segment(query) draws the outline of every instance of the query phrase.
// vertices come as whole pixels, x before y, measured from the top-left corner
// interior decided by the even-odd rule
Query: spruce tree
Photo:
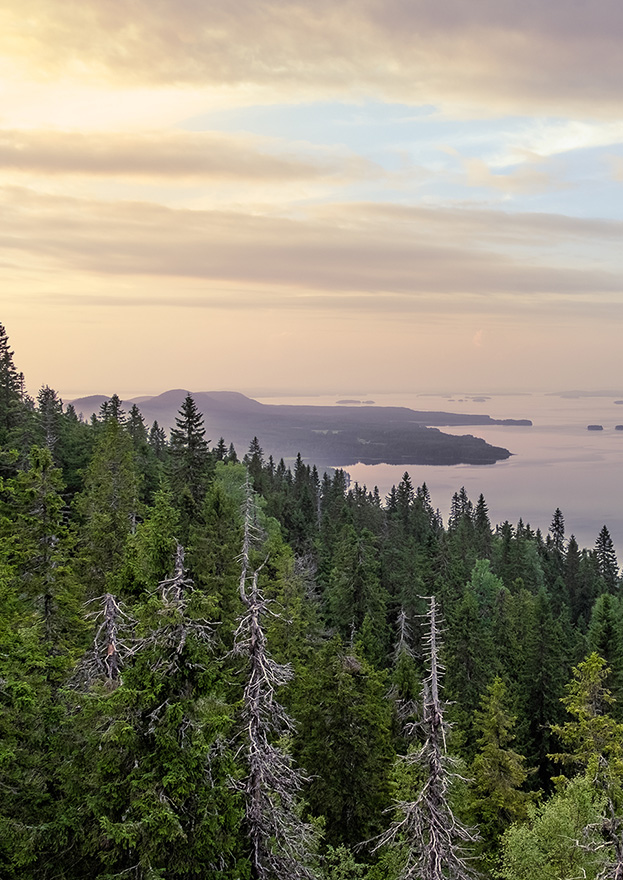
[[[20,393],[20,377],[12,359],[14,354],[9,345],[9,339],[4,326],[0,323],[0,445],[6,442],[10,429],[14,427],[17,421],[17,412],[21,398]]]
[[[510,747],[514,737],[513,730],[516,719],[509,711],[508,689],[500,677],[496,677],[482,697],[479,710],[475,713],[475,726],[478,733],[478,752],[472,764],[471,808],[482,838],[479,848],[485,863],[493,864],[501,835],[511,823],[525,819],[531,798],[521,787],[527,778],[525,758]]]
[[[182,534],[186,541],[191,523],[197,520],[211,473],[212,462],[208,444],[205,438],[204,420],[191,395],[187,393],[176,419],[176,427],[172,429],[169,447],[169,466],[171,485],[182,513]]]
[[[229,880],[248,877],[247,865],[238,845],[242,803],[229,782],[237,773],[228,743],[231,733],[231,709],[223,700],[219,667],[212,650],[213,628],[207,616],[209,603],[194,586],[186,571],[183,548],[177,544],[173,572],[133,609],[134,627],[128,627],[125,609],[110,594],[96,623],[94,663],[87,657],[87,663],[98,675],[77,676],[75,697],[68,697],[71,714],[66,730],[68,756],[62,768],[65,822],[69,825],[65,858],[74,868],[67,876],[75,880],[88,876],[100,880],[125,875],[147,880],[158,877],[185,880],[199,876]]]
[[[240,597],[244,606],[235,635],[235,653],[246,660],[246,678],[242,703],[243,750],[245,754],[246,774],[239,787],[245,801],[246,831],[250,847],[251,880],[315,880],[314,864],[317,846],[317,830],[302,819],[300,797],[305,780],[303,774],[294,767],[291,757],[279,742],[294,732],[293,722],[276,698],[276,691],[292,679],[291,666],[277,663],[269,653],[265,630],[268,603],[259,585],[260,566],[253,568],[251,560],[252,544],[257,535],[257,513],[247,472],[245,518],[239,583]]]
[[[421,748],[409,752],[401,761],[421,774],[424,782],[413,800],[405,797],[396,804],[394,821],[378,840],[375,851],[385,847],[396,848],[402,863],[398,876],[401,880],[469,880],[476,875],[466,859],[464,845],[475,840],[475,834],[462,823],[455,814],[450,799],[450,787],[454,776],[446,749],[448,725],[444,717],[444,707],[439,694],[442,671],[439,655],[441,645],[438,615],[435,597],[431,597],[428,616],[428,658],[429,674],[424,683],[422,695],[422,720],[419,725],[411,724],[408,729],[413,733],[421,726],[425,741]]]
[[[120,423],[110,416],[104,424],[95,451],[86,471],[83,490],[75,501],[75,507],[81,519],[80,537],[81,541],[81,560],[85,585],[90,596],[99,595],[111,586],[107,581],[111,576],[117,574],[122,564],[128,535],[135,531],[139,510],[139,479],[136,470],[131,439]]]
[[[551,756],[557,760],[582,770],[593,787],[605,799],[605,808],[601,820],[591,822],[584,827],[587,851],[598,852],[606,847],[609,855],[609,861],[599,874],[600,880],[619,880],[623,875],[623,725],[612,718],[608,711],[614,700],[606,684],[609,670],[604,659],[593,652],[573,670],[573,678],[567,686],[567,696],[561,700],[574,720],[553,728],[568,751]],[[600,839],[594,840],[597,833]]]
[[[606,586],[608,592],[615,592],[619,581],[619,569],[614,546],[607,527],[604,525],[601,530],[596,541],[595,548],[595,555],[599,572]]]
[[[295,755],[310,777],[306,798],[313,814],[325,817],[325,839],[328,845],[354,847],[379,833],[383,826],[383,812],[390,804],[390,777],[393,754],[392,743],[392,707],[387,698],[388,676],[375,670],[354,650],[343,645],[338,635],[315,650],[293,685],[293,710],[298,723],[298,735],[294,741]]]

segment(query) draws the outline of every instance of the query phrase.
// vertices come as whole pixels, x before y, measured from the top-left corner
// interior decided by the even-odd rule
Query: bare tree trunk
[[[424,735],[424,746],[399,759],[407,765],[414,765],[424,770],[425,782],[415,799],[399,801],[395,806],[396,818],[385,833],[379,837],[373,851],[385,846],[395,847],[404,854],[405,862],[399,877],[403,880],[470,880],[476,875],[469,866],[463,852],[463,845],[476,839],[475,833],[463,825],[455,815],[449,802],[449,787],[455,775],[451,770],[451,760],[446,753],[446,733],[448,725],[443,716],[443,704],[439,697],[440,681],[444,671],[439,659],[441,643],[438,615],[435,597],[428,597],[429,610],[425,616],[428,623],[428,634],[425,640],[429,673],[423,684],[422,697],[422,721],[406,725],[408,735],[414,735],[420,728]]]
[[[131,640],[134,621],[112,594],[107,593],[86,604],[100,603],[100,607],[89,615],[97,623],[92,646],[79,665],[72,679],[72,686],[80,689],[89,687],[97,680],[104,680],[111,689],[117,686],[121,680],[121,671],[126,659],[132,652]]]
[[[317,842],[316,829],[301,820],[298,797],[305,780],[302,774],[294,768],[290,757],[275,741],[294,732],[293,722],[276,699],[276,689],[292,679],[291,666],[277,663],[269,654],[262,622],[270,608],[258,585],[262,564],[251,572],[250,556],[253,539],[258,535],[252,490],[247,473],[244,538],[241,556],[240,596],[245,608],[236,631],[234,653],[247,658],[248,675],[243,697],[243,731],[248,772],[241,786],[245,799],[247,832],[251,847],[251,880],[315,880],[312,864]]]

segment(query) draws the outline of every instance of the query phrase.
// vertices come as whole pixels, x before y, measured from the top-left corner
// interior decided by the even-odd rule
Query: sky
[[[89,393],[154,394],[173,388],[271,393],[371,393],[385,391],[623,389],[623,4],[615,0],[335,0],[106,0],[0,0],[0,315],[31,393],[47,383],[67,399]]]

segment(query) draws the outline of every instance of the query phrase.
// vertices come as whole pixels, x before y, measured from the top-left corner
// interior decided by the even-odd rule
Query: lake
[[[377,404],[406,406],[413,409],[489,415],[494,418],[531,419],[533,427],[476,426],[440,429],[447,433],[475,435],[494,445],[505,447],[513,453],[511,459],[491,465],[423,466],[364,465],[360,463],[346,468],[353,481],[371,488],[377,486],[384,497],[408,470],[414,486],[427,483],[434,507],[439,508],[446,522],[453,493],[464,486],[474,504],[482,491],[488,505],[492,525],[508,519],[514,525],[520,517],[534,529],[540,527],[544,534],[548,531],[554,510],[559,506],[563,514],[567,539],[573,532],[581,546],[592,547],[602,526],[607,525],[617,550],[623,551],[623,431],[615,431],[615,425],[623,423],[623,405],[615,404],[617,395],[565,397],[538,392],[517,394],[475,394],[445,395],[397,393],[307,397],[286,397],[256,398],[265,403],[329,405],[342,398],[372,400]],[[601,424],[604,431],[587,431],[588,424]]]

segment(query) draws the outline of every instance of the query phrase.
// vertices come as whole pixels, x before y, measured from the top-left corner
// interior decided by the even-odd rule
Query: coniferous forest
[[[238,451],[224,438],[208,438],[191,394],[187,396],[170,435],[113,396],[88,423],[45,385],[33,401],[27,394],[5,331],[0,325],[0,876],[9,880],[175,880],[297,880],[458,880],[475,877],[533,880],[623,878],[623,619],[617,558],[605,525],[592,548],[580,548],[557,508],[546,536],[523,522],[491,524],[484,496],[472,500],[458,487],[445,525],[425,486],[415,486],[407,473],[387,498],[349,482],[343,471],[320,473],[299,457],[290,467],[263,452],[260,437]]]

